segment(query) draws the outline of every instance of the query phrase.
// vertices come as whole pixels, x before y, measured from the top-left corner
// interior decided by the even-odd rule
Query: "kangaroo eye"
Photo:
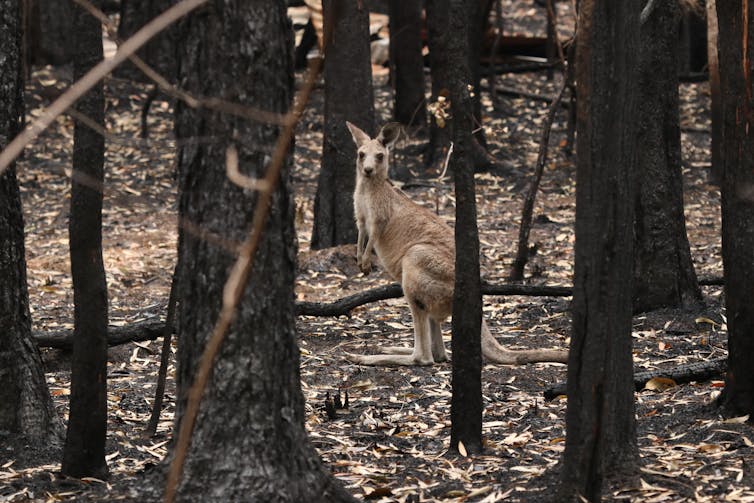
[[[361,151],[359,153],[358,151],[358,156],[359,160],[363,160],[365,157],[365,152]]]
[[[384,159],[384,155],[383,153],[379,153],[375,155],[377,161],[381,163]]]

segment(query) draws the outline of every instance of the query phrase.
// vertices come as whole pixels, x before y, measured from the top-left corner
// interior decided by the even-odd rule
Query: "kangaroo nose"
[[[373,168],[371,167],[365,167],[364,170],[365,174],[370,175],[372,174],[373,170]]]

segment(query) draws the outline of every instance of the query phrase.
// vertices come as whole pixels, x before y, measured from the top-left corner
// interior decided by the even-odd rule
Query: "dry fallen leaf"
[[[677,386],[677,384],[674,380],[669,378],[657,377],[658,378],[653,378],[647,381],[643,389],[662,392],[670,388]]]

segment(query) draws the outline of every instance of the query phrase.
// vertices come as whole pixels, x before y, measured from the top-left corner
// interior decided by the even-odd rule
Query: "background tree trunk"
[[[360,3],[349,0],[325,0],[323,4],[325,59],[324,65],[325,77],[325,116],[322,163],[314,206],[314,220],[311,249],[319,249],[349,243],[356,243],[357,233],[353,214],[353,193],[355,186],[355,147],[345,123],[348,120],[369,134],[374,134],[374,102],[371,69],[368,9]]]
[[[567,375],[568,393],[566,446],[562,466],[562,481],[558,501],[580,501],[580,497],[599,502],[603,480],[609,473],[633,468],[638,455],[635,428],[631,346],[632,305],[631,301],[633,230],[633,193],[635,160],[636,56],[639,37],[638,3],[604,0],[581,0],[579,11],[576,66],[578,87],[577,190],[574,290],[572,306],[573,323]]]
[[[69,420],[61,470],[66,475],[77,477],[89,476],[104,479],[108,474],[105,453],[107,414],[107,337],[108,315],[107,288],[102,253],[102,210],[104,169],[104,138],[98,133],[76,120],[74,134],[73,168],[69,232],[71,264],[74,294],[74,333]],[[74,80],[78,80],[103,58],[102,32],[100,22],[83,9],[78,6],[75,11],[75,37],[76,53],[74,69]],[[101,81],[78,101],[75,110],[104,128],[104,89]],[[92,2],[99,8],[100,0]]]
[[[707,24],[707,51],[710,93],[711,128],[710,126],[711,140],[710,152],[711,156],[711,166],[709,174],[709,181],[714,184],[720,184],[722,177],[722,145],[721,134],[722,126],[720,82],[718,55],[718,27],[716,7],[716,0],[706,0]]]
[[[427,119],[421,33],[422,27],[422,2],[416,1],[390,0],[389,4],[390,28],[390,57],[391,79],[395,92],[394,109],[393,116],[396,121],[408,126],[424,126]]]
[[[324,468],[304,429],[304,402],[300,387],[299,356],[295,333],[294,288],[296,261],[293,200],[289,180],[290,157],[272,200],[270,214],[254,263],[249,285],[217,360],[197,420],[178,495],[184,501],[334,502],[351,500]],[[181,26],[179,70],[181,84],[191,93],[223,98],[276,113],[286,113],[292,101],[292,32],[283,3],[270,0],[257,2],[211,3],[202,12],[190,16]],[[229,183],[224,170],[226,147],[232,144],[238,148],[240,170],[250,177],[262,177],[278,133],[278,127],[213,111],[192,109],[179,102],[176,111],[176,135],[181,146],[179,152],[180,218],[231,240],[241,240],[249,230],[257,195]],[[178,303],[178,351],[176,432],[183,417],[187,390],[193,381],[196,365],[219,313],[224,283],[235,258],[227,249],[182,230]],[[192,138],[217,138],[209,145],[193,143]]]
[[[61,427],[49,394],[38,349],[31,337],[31,323],[27,287],[24,242],[24,226],[20,195],[14,165],[0,175],[0,288],[0,374],[0,431],[4,432],[0,441],[4,447],[0,457],[0,464],[13,457],[18,443],[19,450],[27,442],[39,444],[60,442]],[[0,0],[0,150],[6,147],[10,140],[18,134],[23,113],[23,95],[20,0]],[[4,449],[10,445],[10,452]]]
[[[468,12],[471,4],[478,4],[478,0],[451,0],[447,2],[448,24],[445,29],[447,36],[447,65],[452,71],[448,75],[450,90],[454,147],[451,163],[455,184],[456,208],[455,241],[456,250],[455,261],[456,281],[453,300],[452,333],[452,352],[451,449],[458,449],[462,441],[467,453],[478,453],[482,451],[481,333],[482,311],[478,234],[473,165],[470,148],[472,140],[473,116],[473,106],[468,85],[471,74],[468,64],[469,58]]]
[[[689,307],[701,303],[701,293],[693,266],[685,224],[681,164],[681,144],[679,118],[678,72],[678,30],[680,19],[680,9],[677,2],[658,2],[641,29],[641,45],[639,53],[638,143],[637,188],[635,226],[634,281],[633,297],[635,313],[666,307]]]
[[[51,64],[56,65],[63,65],[72,62],[75,54],[74,20],[75,12],[79,9],[72,0],[27,0],[26,10],[25,31],[27,54],[27,61],[32,64],[39,65]]]
[[[170,0],[121,0],[120,17],[118,28],[118,38],[124,41],[128,39],[147,23],[170,7],[174,2]],[[175,76],[175,27],[170,27],[159,34],[138,51],[137,55],[149,65],[173,83]],[[147,83],[147,77],[128,60],[116,69],[115,74],[119,77]]]
[[[449,23],[447,5],[447,0],[426,0],[426,21],[431,73],[431,92],[430,105],[444,99],[449,99],[451,92],[447,89],[450,69],[445,63],[445,55],[448,49],[448,39],[449,35],[445,30]],[[452,137],[452,132],[449,125],[437,119],[437,112],[433,112],[430,106],[430,128],[429,143],[425,154],[424,163],[429,169],[441,172]]]
[[[717,1],[719,33],[718,43],[720,62],[720,87],[722,99],[722,206],[723,256],[728,337],[728,369],[720,402],[728,414],[736,415],[754,414],[754,368],[751,361],[754,356],[754,307],[751,300],[752,286],[754,282],[754,123],[754,107],[752,69],[754,58],[754,3],[742,1]]]

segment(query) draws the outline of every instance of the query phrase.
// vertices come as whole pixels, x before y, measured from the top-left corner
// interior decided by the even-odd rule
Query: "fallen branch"
[[[727,368],[727,358],[720,358],[711,360],[695,362],[667,369],[658,369],[639,372],[634,374],[634,384],[636,391],[642,390],[648,381],[655,378],[668,378],[673,380],[676,384],[680,384],[695,381],[705,381],[723,374]],[[561,395],[566,395],[567,391],[567,382],[560,382],[546,389],[543,394],[546,400],[551,400]]]
[[[165,327],[165,323],[160,320],[147,320],[123,326],[112,326],[108,327],[108,346],[116,346],[131,342],[138,342],[150,340],[155,340],[163,335],[163,331]],[[71,350],[73,342],[73,329],[59,330],[50,332],[36,331],[32,334],[34,341],[41,347],[46,347]]]
[[[296,302],[296,315],[319,316],[337,316],[348,315],[355,308],[368,303],[383,300],[402,297],[403,293],[398,283],[382,286],[354,294],[330,303],[304,302]],[[496,285],[494,284],[482,283],[482,295],[511,295],[560,297],[572,295],[572,287],[562,286],[503,284]]]
[[[336,317],[350,315],[351,311],[357,307],[377,301],[402,297],[403,293],[399,284],[393,283],[350,295],[329,303],[301,301],[296,303],[296,314],[302,316]],[[108,328],[108,345],[113,346],[156,339],[161,337],[166,322],[150,320],[138,322],[125,326]],[[572,288],[568,286],[501,284],[482,283],[482,294],[504,296],[512,295],[540,297],[567,297],[572,295]],[[50,332],[36,331],[32,335],[38,346],[65,349],[71,349],[73,332],[69,329]],[[699,279],[700,285],[723,285],[722,277],[704,277]]]

